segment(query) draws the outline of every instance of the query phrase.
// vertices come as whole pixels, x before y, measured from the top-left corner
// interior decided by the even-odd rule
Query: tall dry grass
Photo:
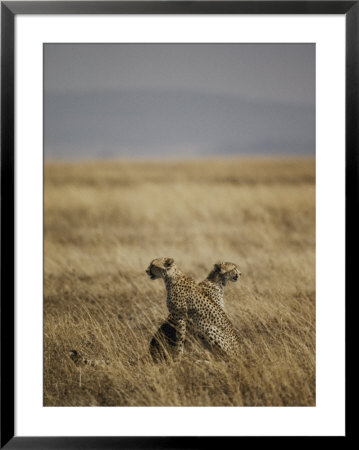
[[[45,164],[44,234],[45,238],[44,304],[44,405],[183,406],[227,405],[232,406],[307,406],[315,404],[315,165],[312,159],[232,160],[179,162],[136,162],[54,163]],[[166,316],[165,289],[162,281],[150,281],[145,271],[150,261],[159,256],[172,256],[184,271],[199,280],[203,279],[217,260],[237,262],[243,275],[238,283],[230,283],[225,292],[226,310],[241,339],[242,351],[237,361],[217,361],[204,349],[187,350],[180,361],[154,365],[148,357],[148,345],[152,335]],[[109,360],[109,365],[77,368],[67,355],[72,348],[89,357]]]

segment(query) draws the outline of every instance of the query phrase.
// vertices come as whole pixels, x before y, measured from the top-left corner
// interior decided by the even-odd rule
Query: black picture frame
[[[0,447],[8,449],[62,449],[89,448],[93,449],[138,448],[154,449],[163,448],[199,448],[222,445],[229,447],[239,444],[238,437],[82,437],[36,437],[14,436],[15,409],[14,404],[14,229],[15,222],[14,209],[14,23],[16,15],[21,14],[336,14],[345,15],[346,21],[346,201],[346,306],[354,292],[354,282],[356,278],[356,264],[352,264],[358,248],[358,237],[359,223],[356,212],[358,207],[359,114],[359,1],[253,1],[93,1],[52,1],[7,1],[1,2],[1,137],[1,237],[1,436]],[[350,434],[348,418],[346,413],[346,438]],[[346,412],[348,412],[348,398],[346,394]],[[346,326],[346,342],[348,333]]]

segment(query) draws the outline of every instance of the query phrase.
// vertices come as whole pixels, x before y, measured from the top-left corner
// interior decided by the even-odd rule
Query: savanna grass
[[[208,161],[155,162],[49,163],[45,165],[44,226],[45,269],[44,274],[44,404],[74,406],[315,406],[315,164],[313,159],[254,159]],[[214,263],[220,260],[236,262],[242,273],[240,280],[227,286],[225,294],[226,310],[241,339],[242,351],[237,360],[228,362],[216,359],[206,350],[196,346],[186,350],[181,361],[153,364],[148,355],[148,345],[152,335],[167,315],[163,281],[150,281],[145,270],[151,260],[162,256],[173,257],[182,270],[200,281],[206,276]],[[107,360],[107,365],[95,367],[77,367],[67,355],[72,348],[89,357]]]

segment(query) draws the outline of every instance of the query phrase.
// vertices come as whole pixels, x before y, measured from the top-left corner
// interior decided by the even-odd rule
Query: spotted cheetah
[[[173,356],[178,356],[182,353],[187,329],[194,329],[199,335],[204,337],[210,344],[212,348],[228,355],[236,355],[239,351],[239,339],[230,321],[225,313],[217,303],[206,296],[193,279],[185,275],[177,266],[172,258],[158,258],[151,262],[146,272],[152,280],[162,278],[165,284],[167,293],[167,305],[176,334],[173,349]]]
[[[237,281],[241,274],[238,268],[235,264],[228,262],[220,262],[215,264],[213,268],[205,279],[198,284],[204,294],[209,298],[214,301],[224,310],[224,288],[228,280],[233,282]],[[175,326],[175,323],[170,314],[165,321],[161,325],[151,339],[149,348],[150,354],[155,362],[166,359],[167,353],[171,353],[176,344],[177,334]]]

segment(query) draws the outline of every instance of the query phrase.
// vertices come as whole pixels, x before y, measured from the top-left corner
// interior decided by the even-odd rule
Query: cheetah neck
[[[220,289],[223,294],[224,287],[225,285],[219,275],[217,271],[213,271],[208,275],[207,279],[216,287]]]
[[[176,269],[174,273],[173,271],[170,275],[168,274],[167,274],[163,277],[167,292],[169,292],[176,283],[177,283],[183,278],[184,274],[178,269]]]
[[[180,271],[176,271],[176,273],[173,273],[169,276],[164,277],[164,280],[166,288],[167,295],[166,302],[169,312],[173,313],[175,310],[178,314],[178,310],[184,308],[183,302],[176,292],[181,284],[186,278],[184,274]]]

